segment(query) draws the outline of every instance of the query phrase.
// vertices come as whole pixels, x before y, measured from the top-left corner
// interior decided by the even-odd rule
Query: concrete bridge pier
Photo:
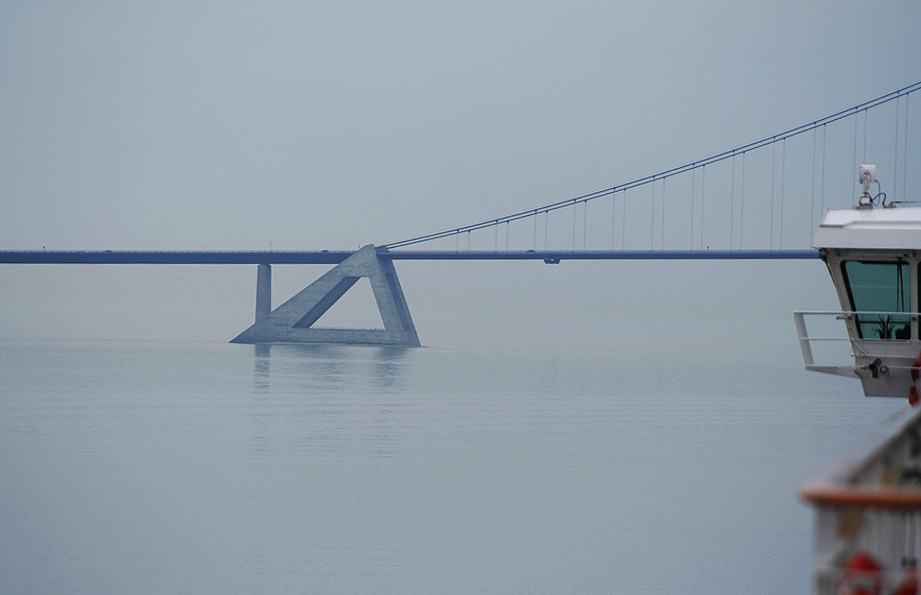
[[[351,255],[331,270],[274,310],[271,310],[271,266],[260,263],[257,274],[256,322],[230,342],[257,344],[266,343],[326,343],[405,346],[418,347],[420,343],[393,264],[389,259],[380,259],[374,246],[367,245]],[[385,329],[316,328],[312,325],[362,277],[368,277]]]
[[[271,264],[259,264],[257,271],[256,305],[255,310],[255,322],[258,323],[269,316],[271,309]]]

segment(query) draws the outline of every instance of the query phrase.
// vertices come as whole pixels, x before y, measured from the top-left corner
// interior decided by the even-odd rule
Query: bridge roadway
[[[243,264],[339,264],[354,253],[350,251],[96,251],[44,251],[0,251],[0,264]],[[406,250],[392,251],[377,249],[378,257],[383,260],[541,260],[548,264],[556,264],[563,260],[675,260],[812,259],[820,257],[816,250],[785,250],[629,251],[528,250],[520,251],[418,251]]]

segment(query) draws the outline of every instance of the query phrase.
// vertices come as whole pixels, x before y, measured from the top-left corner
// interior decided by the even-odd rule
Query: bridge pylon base
[[[271,312],[257,306],[256,322],[230,342],[251,344],[274,343],[323,343],[417,347],[421,345],[392,262],[387,259],[379,259],[374,245],[366,245]],[[362,277],[368,277],[384,325],[384,329],[312,328],[314,323]],[[258,279],[257,290],[257,303],[270,289],[265,284],[270,275],[263,270]]]

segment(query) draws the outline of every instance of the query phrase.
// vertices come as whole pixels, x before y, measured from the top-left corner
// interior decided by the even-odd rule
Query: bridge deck
[[[538,251],[533,250],[521,251],[402,251],[379,251],[379,257],[394,260],[542,260],[548,263],[554,263],[564,260],[686,260],[690,259],[705,260],[766,259],[813,259],[819,256],[817,250],[783,250],[767,251],[763,250],[735,251],[714,250],[710,251],[565,251],[558,250]]]
[[[339,264],[354,253],[347,251],[107,251],[0,251],[0,264]],[[552,264],[565,260],[677,260],[800,259],[818,258],[818,252],[814,250],[660,251],[533,251],[412,251],[408,250],[390,251],[378,249],[380,259],[393,260],[540,260]]]

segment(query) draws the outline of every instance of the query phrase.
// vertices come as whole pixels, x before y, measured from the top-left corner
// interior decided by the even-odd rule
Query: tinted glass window
[[[858,332],[862,338],[887,340],[892,339],[910,339],[908,316],[898,316],[890,313],[910,312],[909,264],[896,262],[877,262],[845,261],[842,266],[849,299],[853,310],[859,312],[876,312],[882,314],[858,315]]]

